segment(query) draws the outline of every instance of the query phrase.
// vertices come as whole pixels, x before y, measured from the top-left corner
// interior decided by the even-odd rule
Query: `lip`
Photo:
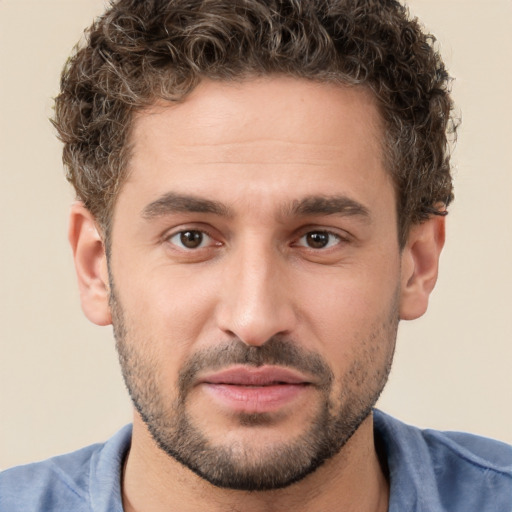
[[[295,401],[310,388],[312,383],[304,376],[297,372],[286,368],[271,366],[257,367],[237,366],[202,377],[199,382],[199,386],[218,404],[232,412],[257,413],[263,413],[274,412]]]
[[[309,380],[298,372],[287,368],[267,365],[260,367],[236,366],[211,374],[205,376],[200,379],[200,383],[220,384],[246,386],[267,386],[279,384],[310,384]]]

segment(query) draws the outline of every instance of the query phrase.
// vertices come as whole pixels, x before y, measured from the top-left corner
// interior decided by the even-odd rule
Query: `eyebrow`
[[[148,220],[174,213],[207,213],[222,216],[232,216],[231,210],[226,206],[220,202],[206,199],[190,195],[183,195],[170,192],[150,203],[142,210],[142,217]]]
[[[310,215],[314,216],[327,215],[358,216],[370,220],[370,212],[364,205],[346,196],[320,196],[312,195],[299,200],[293,201],[290,207],[285,209],[285,215],[290,216],[305,216]]]
[[[315,216],[328,215],[357,216],[368,219],[370,218],[369,210],[362,204],[346,196],[335,196],[313,195],[292,202],[283,208],[282,212],[285,217]],[[142,211],[142,217],[147,220],[175,213],[206,213],[226,217],[232,217],[233,213],[231,209],[221,202],[190,195],[185,195],[169,192],[147,205]]]

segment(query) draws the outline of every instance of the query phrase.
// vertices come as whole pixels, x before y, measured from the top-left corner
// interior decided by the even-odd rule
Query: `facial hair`
[[[184,362],[179,373],[174,397],[165,396],[159,376],[165,369],[157,356],[140,347],[148,345],[133,338],[128,320],[111,284],[110,301],[116,344],[124,380],[135,408],[160,449],[205,480],[218,487],[236,490],[261,491],[284,488],[302,479],[339,452],[371,412],[387,381],[393,356],[398,324],[398,301],[397,294],[388,316],[376,325],[367,339],[360,340],[357,356],[337,384],[330,366],[319,354],[305,349],[296,341],[276,335],[260,346],[249,346],[237,339],[220,342],[207,349],[199,350]],[[205,371],[215,371],[233,365],[246,365],[252,367],[267,365],[278,365],[315,376],[317,396],[314,415],[300,435],[269,448],[246,446],[242,441],[228,445],[211,442],[204,428],[199,427],[189,413],[188,399],[199,374]],[[238,413],[239,424],[249,428],[273,424],[272,415],[267,413]]]

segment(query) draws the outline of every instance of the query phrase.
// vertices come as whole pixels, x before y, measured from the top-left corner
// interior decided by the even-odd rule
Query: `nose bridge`
[[[285,334],[291,331],[294,325],[295,319],[288,286],[286,285],[287,275],[282,261],[283,257],[272,243],[262,240],[257,236],[247,237],[244,241],[239,243],[230,256],[227,268],[226,285],[221,303],[219,320],[221,329],[237,337],[247,344],[252,345],[262,345],[271,337],[278,334]]]

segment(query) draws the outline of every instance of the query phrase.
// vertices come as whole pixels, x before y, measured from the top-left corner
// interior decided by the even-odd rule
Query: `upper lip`
[[[236,366],[203,376],[199,379],[199,383],[234,385],[247,386],[265,386],[283,384],[308,384],[311,382],[297,371],[287,368],[275,366],[249,367],[251,366]]]

